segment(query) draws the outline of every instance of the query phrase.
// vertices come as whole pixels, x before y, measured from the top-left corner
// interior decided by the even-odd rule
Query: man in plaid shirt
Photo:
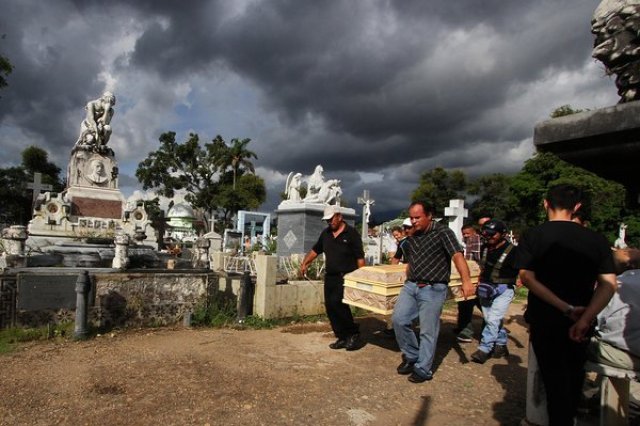
[[[463,294],[465,298],[474,294],[474,288],[471,282],[469,269],[463,254],[463,249],[452,230],[447,227],[432,220],[433,208],[425,202],[413,202],[409,208],[409,215],[415,231],[412,237],[408,238],[405,247],[405,254],[408,260],[407,279],[399,295],[392,318],[396,339],[403,355],[403,360],[396,370],[400,374],[410,374],[409,381],[419,383],[433,379],[432,365],[439,331],[442,307],[448,293],[448,283],[450,279],[452,260],[461,277]],[[420,340],[419,345],[412,327],[412,321],[419,317],[420,329]]]

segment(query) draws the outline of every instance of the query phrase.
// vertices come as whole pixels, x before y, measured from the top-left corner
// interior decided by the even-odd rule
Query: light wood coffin
[[[389,315],[393,312],[393,308],[406,279],[406,265],[380,265],[363,267],[344,276],[344,295],[343,302],[347,304],[380,314]],[[463,300],[460,277],[452,262],[452,269],[448,299]],[[479,272],[479,267],[475,261],[467,261],[471,274],[472,282],[476,283]]]

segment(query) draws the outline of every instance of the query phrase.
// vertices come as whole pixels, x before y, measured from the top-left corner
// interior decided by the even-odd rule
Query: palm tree
[[[257,159],[257,155],[246,148],[251,139],[247,138],[240,140],[236,138],[231,140],[231,145],[221,159],[221,165],[225,168],[231,166],[233,173],[233,189],[236,190],[236,179],[238,172],[241,168],[249,171],[255,174],[255,169],[253,164],[250,159],[252,158]]]

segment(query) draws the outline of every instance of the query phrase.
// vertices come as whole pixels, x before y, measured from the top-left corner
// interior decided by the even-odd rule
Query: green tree
[[[470,216],[473,218],[479,218],[482,214],[490,213],[492,217],[507,221],[510,221],[517,209],[517,201],[511,190],[511,177],[504,174],[497,173],[489,175],[482,176],[469,183],[468,188],[469,194],[479,196],[476,200],[471,203],[470,208]]]
[[[460,170],[448,171],[441,167],[437,167],[429,171],[424,172],[421,176],[418,186],[413,192],[411,197],[412,201],[425,200],[431,203],[435,210],[435,216],[442,216],[444,212],[444,208],[449,205],[449,200],[454,199],[464,199],[467,185],[467,179],[464,173]]]
[[[22,162],[22,166],[29,175],[33,176],[34,173],[42,173],[43,177],[43,183],[54,185],[54,191],[58,192],[64,189],[59,175],[61,171],[60,167],[48,161],[48,153],[39,147],[34,146],[30,146],[21,152]]]
[[[6,78],[11,73],[13,69],[12,65],[7,58],[0,54],[0,89],[8,85]],[[2,38],[6,37],[3,34]]]
[[[242,174],[237,178],[236,189],[233,188],[232,177],[225,182],[221,187],[217,202],[220,207],[221,213],[224,223],[228,226],[233,215],[239,210],[256,210],[266,199],[266,187],[263,179],[258,176],[251,174]],[[226,173],[228,175],[233,173]]]
[[[241,140],[235,138],[231,140],[231,145],[225,152],[220,159],[220,165],[225,169],[229,167],[232,169],[233,177],[232,183],[233,189],[235,189],[237,176],[243,171],[250,171],[251,173],[255,173],[254,166],[250,159],[253,158],[257,159],[257,155],[253,152],[247,149],[246,146],[250,143],[251,139],[246,138]]]
[[[256,208],[264,201],[266,192],[263,180],[254,176],[254,179],[245,178],[245,170],[253,173],[254,167],[248,159],[256,155],[245,148],[251,139],[233,139],[230,147],[219,134],[211,142],[201,145],[197,134],[190,134],[188,140],[183,143],[176,143],[175,132],[166,132],[159,137],[160,148],[152,153],[137,166],[136,175],[145,190],[153,188],[161,195],[172,199],[176,191],[183,190],[187,192],[185,198],[193,207],[209,213],[218,212],[227,220],[238,210]]]
[[[159,137],[160,148],[152,153],[144,160],[140,162],[136,171],[136,176],[145,190],[153,187],[160,195],[170,198],[174,197],[176,191],[183,190],[188,192],[184,199],[194,207],[209,210],[218,208],[213,204],[214,198],[218,191],[219,159],[226,148],[221,138],[201,146],[198,135],[191,133],[187,141],[178,144],[175,139],[175,132],[166,132]]]
[[[588,200],[583,207],[587,219],[593,229],[606,235],[612,241],[616,238],[619,223],[624,212],[625,189],[621,184],[601,178],[592,173],[563,161],[551,153],[537,153],[534,157],[526,161],[521,171],[511,179],[511,190],[517,201],[518,210],[513,214],[518,223],[512,224],[521,230],[536,225],[547,219],[541,205],[548,188],[556,184],[565,183],[576,185],[586,192]]]
[[[34,173],[41,173],[43,183],[52,184],[54,192],[59,192],[65,187],[59,178],[60,168],[48,161],[48,153],[42,149],[34,146],[29,146],[22,153],[22,162],[21,166],[0,169],[0,206],[0,221],[3,227],[12,224],[26,225],[32,216],[32,192],[27,187],[27,183],[33,181]]]

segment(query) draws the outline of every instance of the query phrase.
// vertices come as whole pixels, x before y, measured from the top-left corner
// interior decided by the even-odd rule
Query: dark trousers
[[[344,291],[344,282],[342,274],[338,275],[325,275],[324,286],[324,292],[326,312],[331,324],[335,336],[339,339],[345,339],[354,334],[359,333],[359,326],[355,323],[349,306],[342,302]]]
[[[571,323],[563,318],[562,324],[543,324],[537,325],[531,324],[530,331],[530,340],[537,359],[546,394],[549,425],[556,426],[573,425],[573,419],[576,414],[580,398],[585,375],[584,366],[586,359],[586,353],[587,343],[577,343],[569,339],[568,333]]]
[[[473,298],[475,299],[464,300],[457,302],[457,333],[467,328],[471,329],[471,323],[473,315],[473,311],[475,306],[479,307],[478,298]]]

